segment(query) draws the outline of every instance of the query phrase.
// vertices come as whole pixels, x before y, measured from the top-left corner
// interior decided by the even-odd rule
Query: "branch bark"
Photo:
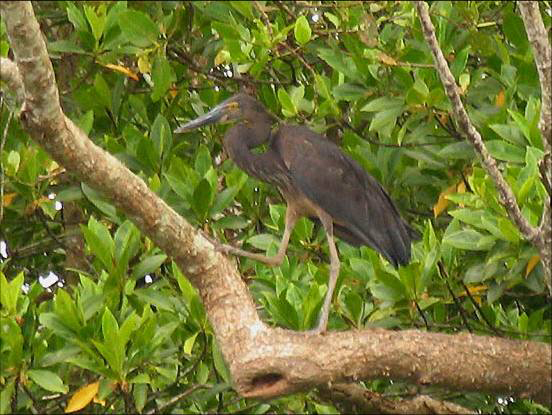
[[[435,33],[435,29],[430,18],[428,5],[423,1],[418,1],[416,5],[421,23],[424,36],[433,56],[434,62],[447,96],[451,102],[454,115],[465,137],[470,141],[481,158],[484,167],[493,180],[501,198],[501,203],[505,208],[510,218],[520,231],[522,235],[538,249],[544,268],[545,282],[549,290],[549,293],[552,297],[552,277],[550,266],[552,259],[551,244],[546,242],[551,240],[550,234],[546,235],[545,229],[534,228],[523,215],[516,200],[514,193],[499,171],[496,161],[490,154],[478,131],[474,127],[462,103],[454,77],[440,48]],[[546,206],[543,212],[545,216],[549,216],[549,210]],[[543,223],[550,221],[547,217],[543,217]]]
[[[422,385],[433,385],[455,390],[486,392],[532,398],[544,403],[550,403],[552,360],[551,346],[543,343],[511,340],[465,334],[451,335],[410,330],[398,332],[379,329],[339,332],[315,335],[268,327],[260,320],[247,287],[238,273],[235,263],[214,250],[212,244],[162,200],[155,195],[140,178],[134,175],[114,157],[91,142],[62,112],[51,63],[30,2],[1,2],[1,9],[24,88],[26,99],[21,117],[22,126],[58,163],[87,183],[110,197],[115,206],[124,211],[137,226],[175,261],[199,292],[233,378],[234,388],[244,397],[269,398],[335,382],[371,378],[390,378]]]
[[[532,47],[535,61],[539,76],[541,91],[541,112],[539,122],[539,127],[543,140],[545,155],[540,164],[541,176],[548,193],[548,200],[544,205],[544,209],[538,231],[542,236],[541,244],[543,249],[550,254],[541,258],[544,267],[550,275],[552,264],[552,220],[551,204],[552,180],[552,49],[548,37],[539,9],[539,2],[521,1],[519,7],[527,34]]]
[[[465,407],[449,402],[437,400],[427,395],[421,395],[411,398],[392,399],[366,389],[356,384],[344,383],[333,384],[331,387],[323,386],[318,388],[320,392],[321,399],[332,402],[342,413],[381,414],[469,414],[475,412]]]

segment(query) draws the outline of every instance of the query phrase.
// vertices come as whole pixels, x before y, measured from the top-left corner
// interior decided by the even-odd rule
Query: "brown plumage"
[[[224,135],[223,144],[231,159],[243,170],[252,176],[277,186],[287,203],[286,224],[283,238],[276,256],[268,257],[225,245],[221,249],[226,252],[257,259],[271,265],[282,263],[293,227],[299,217],[304,216],[319,220],[325,228],[330,250],[330,277],[327,294],[322,310],[317,332],[326,331],[329,309],[339,270],[339,260],[333,237],[334,233],[343,240],[355,246],[367,245],[378,251],[396,267],[409,263],[411,255],[411,242],[417,234],[401,217],[396,207],[383,187],[356,162],[333,143],[304,126],[285,125],[272,132],[273,118],[257,100],[241,92],[228,99],[203,116],[181,126],[175,132],[180,133],[212,123],[227,121],[239,121]],[[268,150],[260,154],[250,150],[268,142]]]

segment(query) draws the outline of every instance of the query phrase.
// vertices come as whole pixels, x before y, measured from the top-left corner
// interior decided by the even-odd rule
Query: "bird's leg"
[[[324,212],[318,212],[318,215],[325,229],[329,248],[330,258],[330,274],[328,283],[328,287],[325,299],[320,313],[320,317],[318,325],[316,329],[312,330],[313,333],[322,333],[326,331],[331,303],[340,268],[340,262],[335,243],[333,233],[333,221],[331,217]]]
[[[293,207],[288,205],[288,207],[286,211],[285,226],[284,234],[280,243],[278,251],[276,255],[270,257],[263,254],[255,253],[247,251],[228,245],[218,245],[216,250],[229,254],[250,258],[267,264],[271,266],[276,266],[282,263],[287,249],[292,231],[299,216]]]

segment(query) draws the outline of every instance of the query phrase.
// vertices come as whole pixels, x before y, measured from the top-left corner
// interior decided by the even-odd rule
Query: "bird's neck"
[[[236,125],[228,130],[223,140],[225,149],[232,160],[243,170],[255,177],[259,176],[258,168],[257,164],[262,163],[262,159],[266,158],[266,153],[260,154],[250,151],[255,148],[269,141],[271,134],[271,123],[262,123],[248,124],[244,122]]]
[[[242,136],[248,136],[243,142],[249,150],[250,149],[257,147],[269,141],[271,134],[272,124],[271,120],[267,118],[262,120],[257,120],[253,122],[248,122],[246,121],[239,125],[242,126],[241,132]]]

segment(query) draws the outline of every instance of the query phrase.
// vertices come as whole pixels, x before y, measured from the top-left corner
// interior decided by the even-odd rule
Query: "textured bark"
[[[522,214],[513,192],[499,170],[496,161],[490,154],[478,131],[474,127],[462,103],[454,77],[440,48],[435,34],[435,30],[430,18],[428,5],[420,0],[416,5],[426,41],[432,53],[437,70],[446,93],[452,105],[452,110],[465,137],[471,142],[481,159],[483,166],[494,182],[500,196],[502,204],[505,208],[510,218],[520,231],[522,235],[538,249],[544,268],[545,282],[549,290],[549,293],[552,297],[552,277],[550,266],[552,255],[550,241],[551,237],[550,233],[546,234],[550,227],[549,210],[549,203],[545,204],[543,220],[543,226],[537,229],[532,226]]]
[[[551,198],[552,188],[552,50],[549,40],[539,9],[539,3],[532,1],[520,1],[519,7],[524,23],[528,38],[532,46],[535,61],[539,75],[541,90],[541,112],[539,122],[539,126],[542,136],[545,155],[540,164],[541,178],[548,192],[548,200],[545,204],[543,214],[539,228],[540,237],[538,241],[540,252],[548,252],[548,255],[540,255],[544,267],[545,273],[548,277],[550,290],[552,295],[552,226]]]
[[[175,261],[197,289],[233,377],[234,387],[243,397],[269,398],[336,382],[373,378],[387,378],[463,391],[477,391],[533,398],[545,403],[550,402],[552,359],[550,346],[544,343],[510,340],[466,334],[451,335],[410,330],[398,332],[379,329],[356,330],[315,335],[268,327],[260,320],[251,297],[233,261],[216,252],[211,243],[150,190],[140,178],[132,174],[119,160],[95,145],[62,113],[51,64],[30,3],[26,2],[2,2],[1,9],[24,89],[26,99],[21,117],[24,128],[57,162],[82,180],[109,197],[137,226]]]
[[[453,403],[444,401],[437,400],[427,395],[421,395],[411,398],[392,399],[366,389],[356,384],[338,383],[328,387],[319,387],[319,395],[322,400],[330,402],[343,413],[384,414],[469,414],[474,412],[469,409]]]

